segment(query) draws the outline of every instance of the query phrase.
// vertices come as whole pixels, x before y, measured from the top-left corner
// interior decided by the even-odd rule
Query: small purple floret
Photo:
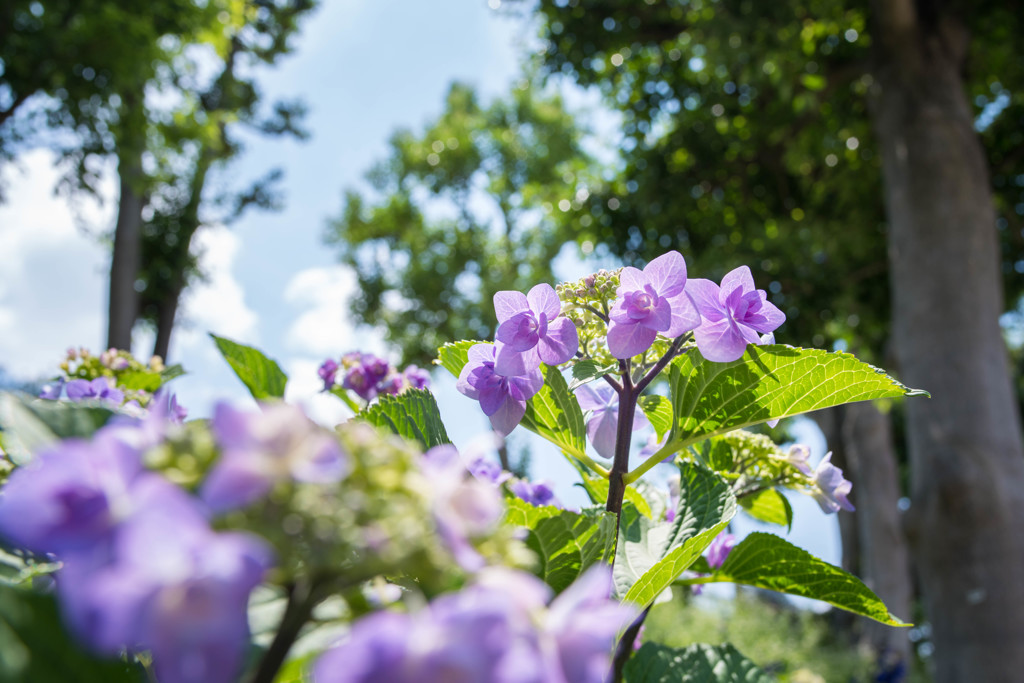
[[[722,533],[715,538],[707,549],[706,558],[708,564],[711,568],[716,569],[720,568],[725,562],[732,549],[736,544],[737,540],[734,535],[727,533]]]
[[[72,380],[66,384],[65,390],[68,397],[71,401],[77,402],[90,399],[100,400],[114,407],[118,407],[123,402],[124,396],[123,392],[111,385],[106,377],[100,377],[91,381],[83,379]]]
[[[538,392],[543,385],[543,376],[539,369],[528,370],[522,376],[507,376],[499,374],[495,368],[495,355],[501,344],[494,345],[479,343],[469,349],[467,362],[459,376],[457,388],[461,393],[480,402],[482,410],[489,418],[493,428],[502,435],[507,435],[517,426],[524,416],[528,399]]]
[[[494,294],[494,304],[499,325],[494,338],[503,345],[496,354],[496,369],[499,374],[508,375],[522,374],[524,370],[537,369],[542,361],[549,365],[558,365],[572,359],[579,347],[578,333],[572,321],[561,315],[561,303],[554,289],[549,284],[537,284],[526,295],[516,291],[502,291]]]
[[[614,457],[616,444],[619,403],[619,396],[612,387],[604,383],[591,383],[576,388],[575,394],[582,410],[590,413],[587,422],[587,433],[591,443],[600,456],[610,459]],[[633,418],[632,430],[636,431],[649,425],[648,419],[638,407]]]
[[[831,464],[831,451],[822,460],[817,467],[812,477],[816,488],[812,495],[826,514],[837,512],[841,509],[848,511],[855,511],[854,506],[846,499],[852,489],[852,483],[844,478],[842,470]]]
[[[39,394],[39,398],[49,400],[58,400],[62,393],[65,384],[65,380],[62,376],[44,385],[43,386]]]
[[[335,384],[335,377],[338,370],[339,366],[336,362],[330,359],[326,359],[320,366],[318,370],[318,375],[323,382],[323,391],[329,391]]]
[[[616,293],[617,297],[611,308],[607,343],[610,353],[617,358],[630,358],[649,349],[659,333],[668,338],[674,338],[700,325],[700,317],[684,290],[687,282],[686,266],[682,255],[674,250],[651,261],[642,271],[631,267],[624,268],[620,274],[620,285]]]
[[[707,279],[691,279],[686,287],[686,291],[692,298],[703,320],[693,333],[700,352],[708,360],[715,362],[728,362],[738,360],[743,354],[748,344],[760,344],[773,342],[773,337],[762,337],[771,333],[785,321],[785,315],[775,306],[767,301],[766,291],[755,289],[751,271],[747,266],[742,266],[727,274],[723,279],[720,287]]]
[[[516,481],[509,486],[510,490],[519,498],[533,506],[547,506],[562,507],[548,483],[543,481],[533,482],[521,479]]]

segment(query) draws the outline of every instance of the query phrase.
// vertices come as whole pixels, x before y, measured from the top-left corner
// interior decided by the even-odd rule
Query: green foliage
[[[114,414],[107,406],[91,401],[72,403],[48,401],[10,393],[0,393],[0,426],[3,430],[3,448],[15,464],[26,464],[37,450],[65,438],[86,438],[106,423]]]
[[[644,640],[673,648],[684,648],[695,643],[731,644],[783,683],[870,681],[876,672],[874,659],[865,652],[852,647],[846,639],[838,640],[829,615],[820,615],[808,610],[781,607],[776,603],[761,600],[749,590],[740,589],[734,599],[718,600],[706,595],[699,601],[691,601],[688,594],[676,589],[677,598],[654,606],[646,621]],[[924,683],[927,677],[916,677],[912,674],[910,680],[916,683]]]
[[[616,593],[624,599],[644,606],[650,604],[685,570],[699,557],[717,535],[725,528],[736,512],[736,501],[727,484],[716,474],[700,466],[688,463],[681,463],[680,499],[674,523],[657,523],[638,514],[628,515],[624,513],[620,522],[620,533],[614,568],[614,581]]]
[[[572,391],[581,386],[618,370],[618,363],[613,364],[603,365],[592,359],[584,359],[574,362],[571,368],[573,379],[568,388]]]
[[[609,480],[603,477],[583,474],[579,485],[583,487],[594,504],[603,506],[607,501],[610,487]],[[640,514],[650,519],[654,518],[650,505],[641,493],[634,486],[627,486],[624,493],[624,501],[629,504]]]
[[[283,398],[287,377],[277,363],[253,347],[245,345],[211,334],[218,349],[238,377],[257,401],[272,398]]]
[[[434,397],[429,391],[420,389],[409,389],[398,395],[381,395],[377,401],[358,414],[358,418],[402,436],[419,442],[424,449],[440,445],[450,443]]]
[[[639,402],[640,407],[654,429],[659,440],[664,438],[672,428],[673,418],[673,413],[671,401],[665,397],[658,395],[646,395],[640,397]]]
[[[718,646],[696,644],[683,649],[675,649],[653,643],[645,643],[626,664],[624,672],[626,683],[770,683],[775,679],[766,674],[731,645],[727,644]]]
[[[541,390],[528,401],[525,415],[520,425],[552,442],[565,454],[585,460],[586,434],[582,412],[576,398],[569,390],[565,380],[558,367],[542,365],[545,383]],[[468,351],[473,345],[482,342],[468,341],[444,344],[438,351],[437,362],[457,378],[468,361]]]
[[[740,506],[752,517],[760,521],[781,526],[785,526],[787,530],[791,529],[793,518],[793,510],[787,498],[777,490],[768,488],[738,499]]]
[[[824,601],[834,606],[891,626],[908,626],[888,611],[883,602],[856,577],[811,555],[802,549],[775,535],[757,532],[751,534],[733,548],[724,564],[712,576],[717,580],[728,581]]]
[[[578,513],[549,506],[535,506],[515,498],[508,498],[505,524],[524,528],[528,531],[525,540],[528,547],[536,554],[538,563],[534,573],[558,593],[566,588],[591,565],[600,562],[611,562],[615,547],[617,516],[602,509],[588,509]]]
[[[84,651],[64,630],[53,593],[44,594],[0,584],[0,679],[8,683],[62,683],[68,681],[84,683],[142,683],[147,680],[145,673],[139,665],[122,661],[99,660]]]
[[[569,392],[567,384],[558,367],[542,365],[545,381],[544,385],[528,402],[522,425],[553,443],[563,451],[577,457],[585,456],[586,440],[586,430],[581,409],[574,395]]]
[[[559,96],[542,94],[525,82],[506,96],[483,106],[472,86],[452,84],[440,115],[420,134],[400,129],[390,139],[389,155],[367,175],[373,192],[346,191],[340,216],[330,224],[326,238],[338,248],[341,261],[356,271],[359,295],[353,302],[353,313],[366,322],[386,328],[390,342],[401,351],[402,362],[424,364],[441,344],[456,338],[489,338],[496,323],[492,303],[493,294],[504,289],[524,291],[539,282],[552,281],[551,262],[573,232],[557,228],[556,209],[585,195],[583,177],[592,162],[580,146],[581,134]]]
[[[909,389],[879,370],[845,353],[829,353],[815,349],[801,349],[781,345],[750,346],[741,359],[728,363],[707,363],[695,349],[672,362],[670,380],[675,419],[670,440],[679,449],[713,435],[776,418],[786,417],[850,402],[882,398],[918,395],[925,393]]]

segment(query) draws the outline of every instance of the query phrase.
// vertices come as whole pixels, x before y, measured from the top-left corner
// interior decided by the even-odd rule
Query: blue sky
[[[347,301],[354,288],[352,276],[335,263],[334,253],[321,242],[326,221],[340,210],[341,190],[360,185],[363,173],[386,154],[386,141],[398,126],[418,130],[439,112],[450,82],[460,79],[476,86],[484,99],[502,94],[518,76],[521,56],[532,38],[530,26],[491,8],[482,0],[326,0],[295,40],[295,52],[259,78],[267,100],[300,96],[309,105],[309,142],[250,140],[247,152],[230,171],[241,179],[258,177],[274,166],[284,167],[286,208],[280,213],[249,213],[230,229],[214,227],[201,234],[197,247],[210,278],[187,294],[184,304],[185,319],[175,332],[171,356],[191,373],[173,383],[181,400],[196,416],[208,414],[216,399],[249,402],[246,393],[217,354],[205,332],[212,332],[258,346],[279,361],[290,377],[288,399],[303,402],[311,414],[328,423],[346,414],[335,398],[317,394],[316,368],[324,358],[357,349],[386,352],[379,332],[357,328],[347,315]],[[51,195],[56,178],[49,152],[37,149],[21,156],[20,171],[7,170],[10,202],[0,206],[0,234],[4,263],[0,273],[0,366],[17,379],[32,380],[50,375],[70,344],[100,350],[104,341],[108,253],[96,239],[77,227],[69,205]],[[835,518],[824,518],[809,497],[794,498],[798,522],[790,539],[830,561],[838,561]],[[464,444],[487,429],[487,422],[472,403],[454,391],[454,380],[435,372],[439,402],[456,444]],[[532,448],[534,477],[558,482],[560,497],[579,505],[583,494],[570,486],[571,470],[543,441],[517,436],[512,449]],[[112,225],[116,188],[111,172],[104,180],[105,206],[83,201],[76,211],[98,230]],[[568,279],[584,275],[588,267],[567,257],[560,274]],[[151,340],[141,334],[133,350],[140,355],[151,349]],[[815,455],[823,455],[824,444],[814,442]],[[818,438],[808,428],[806,440]]]

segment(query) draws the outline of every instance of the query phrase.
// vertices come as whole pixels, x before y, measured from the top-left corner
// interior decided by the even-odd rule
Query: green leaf
[[[426,448],[451,443],[446,433],[434,396],[426,389],[409,389],[398,395],[381,395],[377,403],[373,404],[358,414],[358,418],[391,431],[406,438],[418,441]]]
[[[521,425],[550,441],[567,454],[579,457],[586,457],[585,450],[586,440],[583,414],[575,397],[568,389],[568,385],[557,366],[541,365],[545,381],[541,390],[529,400]],[[457,378],[468,361],[468,351],[474,344],[483,343],[469,340],[446,344],[440,348],[437,362]]]
[[[79,683],[143,683],[146,679],[144,671],[137,664],[116,660],[99,660],[90,655],[65,632],[53,594],[40,594],[27,589],[0,585],[0,679],[6,683],[54,683],[68,681]]]
[[[585,476],[581,474],[582,486],[587,492],[592,502],[599,505],[606,505],[610,486],[608,480],[602,477]],[[632,503],[641,514],[648,518],[654,518],[647,500],[632,486],[627,486],[624,493],[624,501]]]
[[[775,679],[762,671],[730,644],[717,645],[695,644],[682,649],[672,648],[651,642],[645,644],[625,663],[624,672],[625,683],[772,683]]]
[[[27,463],[39,449],[65,438],[88,438],[115,414],[106,405],[96,401],[85,401],[74,403],[63,401],[51,401],[32,398],[22,394],[0,393],[0,426],[4,431],[4,447],[13,462],[20,465]]]
[[[571,392],[581,386],[591,382],[615,371],[618,369],[618,363],[603,366],[591,359],[585,359],[575,362],[571,369],[573,379],[569,384],[567,389]]]
[[[646,395],[640,397],[639,404],[643,412],[650,422],[655,431],[659,442],[671,430],[673,420],[672,405],[670,400],[664,396],[656,395]]]
[[[775,489],[764,489],[754,494],[738,499],[739,504],[748,514],[756,519],[767,523],[781,525],[791,529],[793,514],[792,508],[788,500],[782,493]]]
[[[718,534],[725,528],[736,512],[736,501],[727,484],[716,474],[698,465],[681,462],[680,502],[673,523],[657,523],[638,514],[629,520],[624,515],[620,523],[620,533],[613,574],[616,592],[625,599],[646,607],[698,558]]]
[[[541,389],[528,401],[525,414],[521,424],[526,428],[549,440],[562,450],[573,455],[585,455],[586,439],[585,425],[581,409],[574,395],[568,391],[568,386],[559,369],[555,366],[541,365],[545,380]]]
[[[35,577],[53,573],[63,566],[58,562],[37,561],[31,554],[15,554],[0,547],[0,584],[15,586],[29,584]]]
[[[733,548],[723,566],[713,574],[713,578],[823,601],[841,609],[893,626],[909,626],[889,612],[883,602],[856,577],[815,557],[806,551],[772,534],[758,532],[751,534]]]
[[[581,574],[594,563],[610,561],[614,551],[617,518],[615,514],[599,509],[588,509],[578,513],[549,506],[534,506],[519,499],[509,499],[505,524],[527,528],[526,544],[538,556],[537,576],[546,582],[557,593],[565,589]]]
[[[211,333],[210,334],[222,355],[256,400],[272,398],[283,398],[287,377],[275,360],[270,359],[254,347],[243,345]]]
[[[162,378],[160,373],[154,371],[144,370],[129,370],[121,373],[117,376],[116,381],[117,385],[125,389],[132,390],[140,390],[150,392],[156,391],[162,385]]]
[[[184,369],[179,363],[174,365],[165,367],[160,373],[162,384],[164,384],[180,376],[186,374]]]
[[[482,342],[471,340],[465,340],[444,344],[438,351],[438,358],[433,362],[442,366],[457,378],[468,361],[468,351],[474,345]]]
[[[812,349],[801,349],[780,345],[758,346],[749,345],[742,359],[727,363],[707,362],[696,349],[672,361],[670,379],[672,402],[675,412],[671,439],[680,449],[710,436],[776,418],[786,417],[851,402],[903,396],[928,395],[923,391],[909,389],[880,370],[858,360],[850,354]]]

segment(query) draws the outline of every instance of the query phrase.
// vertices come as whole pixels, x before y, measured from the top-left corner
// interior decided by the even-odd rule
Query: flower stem
[[[624,667],[626,662],[632,654],[635,642],[641,628],[652,606],[648,605],[627,629],[619,640],[613,660],[612,674],[611,683],[620,683],[622,680]]]
[[[635,414],[638,392],[636,392],[630,374],[629,359],[621,359],[620,368],[622,380],[622,389],[619,395],[618,418],[615,450],[612,467],[609,473],[609,491],[605,509],[616,514],[620,514],[626,486],[625,476],[628,472],[628,463],[631,440],[633,421]]]
[[[310,581],[303,581],[289,586],[287,604],[280,626],[270,646],[264,654],[249,683],[273,683],[291,648],[303,627],[309,620],[313,610],[320,600],[319,592]]]

